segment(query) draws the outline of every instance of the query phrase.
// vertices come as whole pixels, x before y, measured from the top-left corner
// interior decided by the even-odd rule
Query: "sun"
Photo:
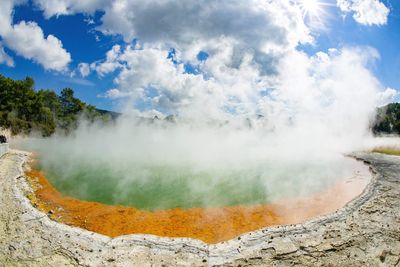
[[[316,29],[326,29],[326,21],[329,17],[328,11],[327,9],[331,7],[335,6],[332,1],[322,0],[295,0],[302,14],[304,20],[311,28]]]
[[[316,15],[318,15],[321,8],[321,3],[317,0],[303,0],[300,2],[300,6],[303,11],[304,15],[318,16]]]
[[[322,7],[322,3],[320,1],[316,0],[301,0],[299,4],[301,9],[302,9],[304,18],[305,17],[308,16],[317,17],[320,15]]]

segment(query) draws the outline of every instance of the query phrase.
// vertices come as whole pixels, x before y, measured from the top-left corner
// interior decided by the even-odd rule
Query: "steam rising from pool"
[[[321,191],[342,179],[353,177],[363,166],[344,156],[340,144],[318,139],[316,135],[293,135],[292,130],[279,135],[263,126],[264,118],[217,123],[195,124],[183,121],[173,123],[162,120],[142,120],[127,116],[117,121],[115,125],[91,125],[83,123],[74,135],[67,137],[58,136],[48,139],[27,139],[22,146],[39,154],[39,165],[53,185],[64,194],[84,200],[130,206],[150,210],[180,207],[217,207],[235,205],[268,203],[277,200],[302,196]]]

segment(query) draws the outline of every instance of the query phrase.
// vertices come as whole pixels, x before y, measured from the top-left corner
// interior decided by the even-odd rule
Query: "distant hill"
[[[100,114],[103,115],[107,115],[111,117],[114,121],[115,120],[121,116],[123,114],[121,113],[117,113],[119,112],[110,111],[101,109],[97,109],[96,107],[96,111]]]
[[[375,121],[373,124],[372,129],[374,133],[374,134],[378,135],[383,134],[393,134],[400,135],[400,103],[392,103],[382,107],[381,107],[377,109],[377,113]]]
[[[0,75],[0,128],[10,130],[13,135],[20,134],[29,134],[33,132],[37,132],[44,136],[50,136],[56,131],[67,134],[75,129],[78,125],[78,121],[82,117],[91,122],[97,121],[108,122],[116,119],[119,115],[118,113],[97,109],[93,106],[83,102],[74,96],[74,91],[70,88],[64,88],[58,96],[53,90],[34,90],[34,80],[28,77],[23,80],[14,80]]]

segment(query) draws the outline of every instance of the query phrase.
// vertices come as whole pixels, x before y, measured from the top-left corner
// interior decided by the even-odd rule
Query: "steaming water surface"
[[[217,207],[234,205],[267,203],[277,200],[302,196],[322,191],[342,179],[348,179],[357,178],[358,173],[365,173],[365,166],[355,160],[343,157],[340,161],[303,164],[294,162],[285,164],[274,162],[253,163],[241,166],[213,166],[206,169],[188,165],[176,166],[136,162],[130,162],[122,166],[114,166],[105,162],[87,162],[82,159],[75,159],[67,158],[63,161],[48,161],[40,163],[39,167],[45,172],[50,182],[62,193],[82,200],[95,201],[107,204],[132,206],[138,208],[150,210],[180,207],[184,208],[197,207]],[[68,169],[67,173],[62,171]]]
[[[82,200],[95,201],[106,204],[123,205],[149,210],[165,209],[169,208],[214,207],[268,203],[278,200],[305,196],[322,191],[342,180],[354,178],[360,173],[369,178],[367,169],[363,164],[344,156],[334,149],[339,143],[327,138],[321,139],[309,134],[303,135],[289,131],[279,134],[269,131],[241,128],[237,129],[233,126],[219,127],[193,127],[185,125],[134,125],[129,121],[115,127],[81,127],[76,134],[68,137],[54,137],[50,139],[29,139],[19,144],[22,148],[38,153],[38,167],[44,171],[49,181],[62,193]]]

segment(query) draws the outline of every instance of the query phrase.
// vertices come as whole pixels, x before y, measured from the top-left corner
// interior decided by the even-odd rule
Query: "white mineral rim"
[[[309,220],[301,224],[265,228],[244,234],[234,239],[216,244],[208,245],[201,241],[188,238],[169,238],[136,234],[112,238],[78,228],[69,226],[53,221],[44,213],[34,208],[26,196],[32,190],[24,176],[24,169],[30,153],[12,150],[0,158],[0,264],[7,266],[191,266],[237,266],[241,265],[288,266],[400,266],[400,157],[383,155],[374,153],[357,153],[352,156],[369,164],[374,176],[362,194],[334,213]]]

